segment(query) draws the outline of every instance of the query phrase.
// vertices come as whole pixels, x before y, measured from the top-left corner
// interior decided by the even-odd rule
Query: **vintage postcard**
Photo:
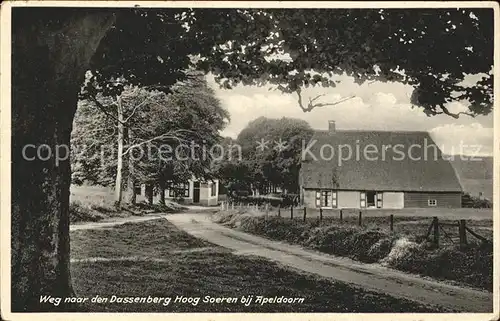
[[[9,1],[2,3],[1,100],[1,312],[3,320],[137,318],[220,320],[275,319],[316,320],[324,319],[493,320],[499,319],[498,240],[500,123],[497,111],[499,57],[499,5],[495,2],[406,2],[86,1]]]

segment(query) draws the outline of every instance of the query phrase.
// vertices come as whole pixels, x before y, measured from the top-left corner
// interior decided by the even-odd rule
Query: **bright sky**
[[[412,109],[410,103],[411,87],[397,83],[389,83],[377,82],[361,85],[355,84],[348,76],[339,76],[340,83],[334,88],[315,88],[303,90],[303,97],[304,101],[319,94],[325,94],[318,102],[334,102],[346,97],[355,95],[356,97],[338,105],[326,107],[319,107],[305,114],[298,105],[296,94],[284,94],[278,91],[269,90],[270,87],[241,86],[230,90],[220,89],[213,79],[209,77],[208,81],[215,90],[224,107],[230,112],[231,120],[221,135],[235,138],[244,127],[251,121],[262,116],[270,118],[292,117],[305,120],[315,129],[327,129],[328,120],[335,120],[337,129],[343,129],[429,131],[436,143],[446,154],[493,155],[493,114],[474,118],[464,115],[457,119],[444,115],[439,115],[427,117],[421,109],[416,108]],[[454,103],[448,106],[450,110],[454,112],[464,110],[465,106],[460,103]],[[462,145],[463,152],[459,152]]]

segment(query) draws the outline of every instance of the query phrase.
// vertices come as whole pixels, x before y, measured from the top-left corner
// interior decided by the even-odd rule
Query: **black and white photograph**
[[[446,316],[455,319],[495,320],[499,318],[498,243],[499,154],[500,150],[499,115],[494,112],[494,95],[500,88],[493,82],[498,60],[499,5],[495,2],[349,2],[207,1],[137,2],[7,1],[2,4],[1,103],[1,315],[6,320],[59,316],[107,318],[148,313],[163,318],[218,320],[241,317],[310,320],[338,317],[400,319],[411,313],[413,319],[431,320]]]

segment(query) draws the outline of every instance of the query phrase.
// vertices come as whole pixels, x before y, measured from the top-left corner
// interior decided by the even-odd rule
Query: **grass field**
[[[72,185],[70,189],[70,223],[78,223],[91,221],[94,222],[116,217],[126,217],[135,214],[134,212],[124,210],[118,211],[114,205],[114,191],[106,187],[90,186],[76,186]]]
[[[304,222],[301,211],[296,211],[293,221],[290,217],[267,216],[259,211],[242,209],[231,211],[221,211],[213,216],[215,222],[250,233],[293,244],[297,244],[330,254],[345,256],[365,263],[379,263],[400,270],[464,284],[475,287],[492,291],[493,277],[493,250],[491,244],[484,244],[469,234],[467,247],[459,247],[458,226],[444,226],[440,231],[439,248],[424,238],[432,221],[430,217],[394,216],[394,230],[390,231],[389,217],[366,216],[362,218],[362,226],[358,226],[358,216],[346,215],[341,222],[336,216],[325,216],[321,222],[317,217],[306,217]],[[472,230],[492,241],[493,233],[492,220],[468,219],[465,224]],[[457,223],[456,220],[440,218],[441,223]]]
[[[153,212],[174,212],[182,210],[182,207],[175,203],[169,202],[165,205],[156,204],[152,206],[146,203],[143,196],[137,194],[137,200],[136,205],[129,205],[123,200],[121,210],[116,210],[114,198],[114,192],[111,188],[96,186],[78,186],[72,185],[70,191],[70,217],[71,223],[78,223],[91,221],[94,222],[116,217],[127,217],[133,215],[137,215],[141,216]]]
[[[79,202],[85,205],[99,205],[108,207],[112,207],[114,204],[114,191],[112,188],[100,186],[89,186],[87,185],[83,186],[71,185],[70,192],[70,201],[74,201]],[[137,194],[137,202],[141,202],[146,199],[142,196]]]
[[[425,312],[439,311],[438,307],[425,307],[413,302],[353,288],[345,284],[326,280],[289,270],[276,264],[260,258],[249,256],[236,256],[225,249],[195,238],[176,228],[164,219],[138,223],[129,223],[108,229],[71,231],[71,265],[74,288],[78,296],[85,297],[100,296],[110,298],[114,295],[121,297],[169,297],[173,300],[167,305],[151,303],[85,303],[80,307],[86,311],[121,312],[305,312]],[[205,296],[216,297],[235,297],[239,300],[243,296],[251,296],[304,298],[303,303],[287,304],[262,304],[254,302],[247,306],[241,303],[203,303]],[[197,304],[174,302],[177,296],[202,298]]]

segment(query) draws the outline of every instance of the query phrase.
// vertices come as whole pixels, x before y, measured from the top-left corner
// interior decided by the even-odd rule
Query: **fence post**
[[[234,202],[231,202],[231,209],[234,210]]]
[[[290,212],[290,216],[292,220],[293,218],[293,205],[291,205],[290,210],[291,208]]]
[[[459,220],[459,232],[460,246],[464,246],[467,245],[466,226],[466,222],[464,219],[460,219],[462,220]]]
[[[392,232],[394,229],[394,216],[392,213],[390,216],[390,231]]]
[[[362,211],[360,210],[359,212],[358,225],[361,226],[362,226]]]
[[[281,204],[279,204],[278,207],[278,217],[281,217]]]
[[[340,209],[340,220],[342,223],[343,219],[343,211],[344,210]]]
[[[437,248],[439,248],[439,222],[438,217],[433,217],[433,232],[434,236],[433,241]]]
[[[322,221],[323,217],[323,210],[320,206],[319,213],[319,220]]]
[[[305,223],[306,219],[306,208],[304,205],[303,212],[303,220]]]

